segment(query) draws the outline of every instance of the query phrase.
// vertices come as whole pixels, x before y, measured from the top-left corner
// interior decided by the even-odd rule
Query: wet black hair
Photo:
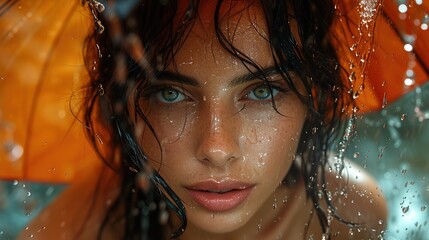
[[[86,64],[92,81],[88,84],[84,108],[87,133],[101,159],[122,177],[121,192],[107,214],[99,233],[99,238],[103,238],[103,230],[118,219],[111,219],[118,216],[124,219],[124,239],[159,239],[179,236],[186,227],[186,213],[183,205],[178,197],[158,173],[150,167],[149,161],[136,135],[136,127],[131,116],[143,119],[149,129],[153,130],[137,102],[129,103],[130,96],[136,100],[150,78],[157,78],[157,70],[175,62],[173,58],[185,40],[198,16],[199,0],[190,0],[185,12],[178,15],[178,1],[170,0],[112,1],[104,5],[108,8],[101,15],[94,8],[90,8],[95,17],[95,30],[88,38],[86,44]],[[249,0],[248,4],[259,4],[265,15],[269,42],[277,70],[306,107],[308,112],[302,132],[297,154],[302,162],[293,166],[285,178],[293,179],[302,178],[305,183],[307,195],[312,201],[323,231],[328,229],[328,212],[344,222],[335,212],[335,207],[331,204],[326,187],[325,171],[328,159],[328,152],[340,133],[344,130],[343,121],[348,105],[352,102],[347,81],[343,80],[340,66],[336,51],[332,45],[330,29],[335,15],[334,3],[330,0],[281,0],[263,1]],[[224,49],[234,56],[265,81],[261,68],[242,52],[236,48],[220,25],[221,20],[220,11],[221,7],[233,6],[234,1],[218,0],[213,21],[217,38]],[[164,210],[164,206],[178,216],[181,226],[166,226],[158,219]],[[290,75],[291,70],[298,75],[305,89],[305,93],[300,92],[295,86]],[[293,34],[291,24],[296,24],[298,36]],[[321,200],[327,204],[329,210],[321,208]],[[99,138],[103,138],[104,144],[99,143]]]

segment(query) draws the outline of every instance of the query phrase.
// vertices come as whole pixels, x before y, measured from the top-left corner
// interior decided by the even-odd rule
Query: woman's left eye
[[[181,92],[180,91],[173,88],[163,88],[156,93],[156,97],[160,102],[165,103],[175,103],[180,102],[186,99],[186,96]]]
[[[247,95],[248,98],[252,100],[267,100],[272,98],[276,96],[279,92],[279,90],[274,87],[270,87],[266,85],[261,85],[251,90]]]

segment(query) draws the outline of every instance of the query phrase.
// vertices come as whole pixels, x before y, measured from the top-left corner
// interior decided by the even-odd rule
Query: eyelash
[[[188,95],[183,92],[185,91],[177,89],[178,88],[171,85],[164,85],[166,86],[160,85],[162,86],[150,86],[142,92],[141,97],[146,100],[148,100],[152,98],[156,98],[157,100],[163,104],[170,105],[176,103],[178,103],[184,100],[190,99]],[[162,95],[163,91],[168,91],[175,92],[180,96],[176,96],[181,98],[180,101],[176,102],[170,102],[161,100]],[[175,98],[173,101],[176,100]]]
[[[151,86],[146,89],[142,92],[141,97],[147,100],[152,98],[156,98],[156,100],[166,105],[170,105],[182,102],[191,98],[182,90],[177,89],[177,87],[170,85],[166,85],[164,86]],[[277,97],[279,93],[286,93],[289,91],[287,88],[283,87],[278,84],[271,84],[270,86],[265,83],[261,84],[257,84],[250,86],[244,95],[241,99],[253,102],[261,103],[262,104],[266,103],[270,103]],[[171,102],[163,101],[161,95],[163,91],[173,91],[179,93],[178,99],[180,96],[180,101],[174,102],[176,99]],[[269,96],[265,99],[253,99],[248,96],[252,94],[254,95],[254,91],[259,88],[264,88],[262,87],[266,87],[269,92]]]
[[[273,100],[274,100],[280,96],[277,96],[281,93],[285,94],[285,93],[289,92],[289,90],[279,84],[273,83],[273,82],[269,84],[271,85],[266,84],[266,83],[254,85],[249,87],[250,88],[245,95],[245,96],[249,101],[254,102],[260,104],[271,104]],[[266,87],[269,92],[269,96],[265,99],[250,99],[249,96],[251,94],[257,89],[262,87]]]

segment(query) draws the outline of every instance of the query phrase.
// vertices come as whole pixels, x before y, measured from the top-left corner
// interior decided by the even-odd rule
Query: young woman
[[[87,1],[96,21],[96,30],[87,43],[87,60],[91,79],[85,104],[85,120],[86,128],[97,152],[106,164],[101,174],[91,172],[74,184],[23,233],[23,237],[77,239],[349,239],[376,239],[382,235],[386,213],[385,202],[374,181],[360,168],[329,153],[335,141],[345,130],[341,124],[352,103],[349,84],[341,78],[343,69],[339,64],[329,31],[335,13],[332,1],[309,0],[269,1],[222,0],[216,1],[182,1],[142,0],[122,3],[111,1],[102,15],[97,13],[103,7],[97,1]]]

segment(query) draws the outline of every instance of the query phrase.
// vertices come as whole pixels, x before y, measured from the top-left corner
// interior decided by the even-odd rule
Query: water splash
[[[364,25],[368,26],[368,23],[372,22],[374,19],[375,15],[377,12],[378,5],[379,5],[377,0],[361,0],[359,3],[359,13],[361,17],[361,21]]]

